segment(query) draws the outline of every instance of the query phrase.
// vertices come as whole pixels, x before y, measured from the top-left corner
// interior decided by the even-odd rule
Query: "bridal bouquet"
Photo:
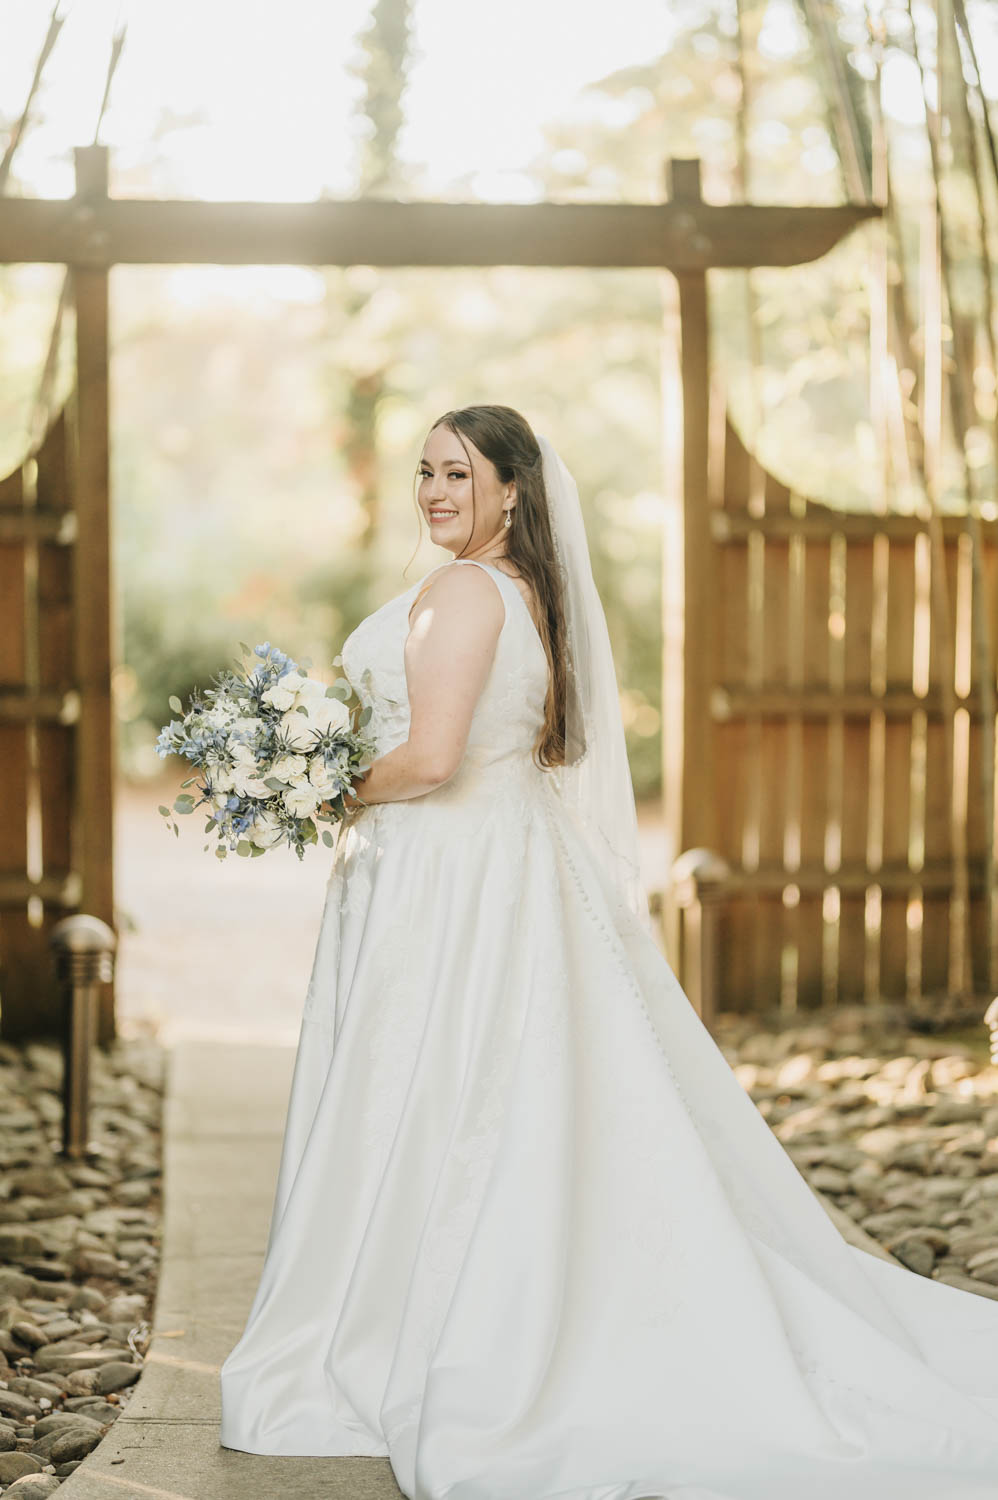
[[[259,660],[252,670],[223,668],[205,691],[194,689],[187,712],[177,697],[170,697],[170,708],[183,716],[162,727],[156,748],[161,758],[173,753],[185,757],[200,773],[181,783],[185,788],[196,782],[202,797],[182,791],[171,808],[159,806],[160,815],[189,814],[205,802],[210,808],[204,831],[217,833],[216,857],[223,860],[231,849],[243,857],[256,857],[284,841],[303,859],[305,845],[318,842],[317,822],[342,822],[347,812],[344,797],[354,774],[368,765],[377,751],[374,742],[361,733],[372,712],[368,705],[355,715],[348,703],[354,691],[345,675],[329,687],[301,672],[295,662],[268,642],[254,648]],[[334,841],[329,830],[322,831],[323,842],[331,847]]]

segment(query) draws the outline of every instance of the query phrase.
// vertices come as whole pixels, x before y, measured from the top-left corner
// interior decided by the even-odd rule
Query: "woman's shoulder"
[[[494,612],[499,623],[503,618],[504,603],[496,597],[496,586],[485,581],[483,569],[474,566],[469,568],[458,566],[462,562],[475,560],[455,559],[431,572],[421,583],[409,610],[410,623],[414,623],[421,607],[426,603],[428,595],[432,592],[435,600],[445,604],[452,599],[457,610],[466,610],[469,606],[481,609]]]

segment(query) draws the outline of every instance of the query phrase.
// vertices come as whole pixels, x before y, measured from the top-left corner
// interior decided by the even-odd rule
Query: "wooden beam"
[[[851,861],[834,870],[811,864],[793,869],[768,862],[752,870],[734,868],[729,876],[717,886],[717,899],[722,903],[730,898],[755,894],[779,897],[787,887],[796,886],[801,895],[817,895],[829,888],[837,888],[842,894],[859,895],[871,886],[878,885],[885,894],[908,895],[918,888],[926,895],[946,896],[952,889],[952,874],[949,859],[931,861],[917,871],[895,861],[874,870],[864,863]],[[978,898],[986,897],[984,860],[971,861],[971,893]]]
[[[75,691],[43,690],[35,692],[25,688],[0,687],[0,723],[24,723],[30,720],[65,725],[75,724],[79,716],[79,694]]]
[[[11,510],[0,508],[0,542],[49,541],[66,546],[75,540],[75,515],[69,511],[59,511],[37,506],[31,509]]]
[[[743,511],[714,509],[710,515],[710,529],[712,540],[719,545],[744,544],[751,533],[757,532],[768,538],[783,540],[794,536],[824,542],[838,533],[849,539],[864,540],[883,533],[895,540],[910,540],[916,535],[930,532],[930,518],[909,514],[889,513],[836,512],[824,507],[809,510],[802,515],[776,511],[755,517]],[[945,540],[954,541],[967,532],[966,518],[958,514],[941,517],[941,531]],[[993,544],[998,542],[998,519],[980,522],[983,537]]]
[[[779,719],[798,716],[810,720],[827,720],[839,715],[846,720],[868,719],[875,710],[883,712],[887,718],[909,721],[915,711],[922,711],[931,722],[943,721],[947,713],[947,704],[939,687],[920,697],[908,688],[890,688],[883,696],[866,690],[811,687],[795,689],[784,685],[759,688],[733,684],[715,686],[710,695],[711,713],[714,721],[723,723],[746,718]],[[966,709],[972,721],[981,721],[982,711],[976,689],[969,697],[954,697],[954,706]]]
[[[654,267],[695,273],[711,267],[786,266],[819,259],[861,222],[881,214],[878,205],[715,205],[690,197],[663,204],[462,204],[357,200],[280,203],[118,199],[62,200],[0,199],[0,263],[42,262],[106,268],[114,264],[271,264],[407,266],[457,266]]]
[[[109,493],[108,335],[108,272],[106,266],[74,266],[71,273],[75,306],[77,379],[74,414],[75,494],[78,531],[73,556],[75,683],[80,695],[80,713],[76,731],[77,855],[74,861],[81,877],[81,909],[115,927],[113,883],[113,808],[115,749],[111,686],[112,640],[112,599]],[[93,146],[75,150],[78,195],[98,213],[107,187],[108,148]],[[110,1041],[114,1035],[113,988],[107,985],[101,999],[98,1041]]]

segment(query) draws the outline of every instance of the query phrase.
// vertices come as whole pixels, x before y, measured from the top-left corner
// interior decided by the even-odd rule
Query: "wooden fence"
[[[938,1011],[955,998],[994,993],[996,949],[992,874],[994,771],[982,708],[975,641],[972,540],[961,517],[941,518],[937,528],[916,515],[843,513],[797,495],[757,468],[723,411],[707,446],[709,539],[685,566],[702,571],[702,584],[686,592],[705,603],[683,621],[709,680],[692,697],[703,709],[672,749],[707,769],[687,795],[680,847],[707,846],[728,863],[712,910],[714,991],[703,1008],[792,1011],[845,1000],[896,999]],[[981,601],[994,642],[998,525],[982,522]]]
[[[89,440],[79,440],[83,410],[75,392],[30,458],[0,482],[0,630],[5,647],[0,654],[0,765],[3,769],[3,815],[0,819],[0,1011],[5,1039],[58,1033],[62,1007],[49,946],[51,927],[63,916],[82,907],[111,922],[110,805],[111,764],[101,750],[110,716],[109,656],[104,644],[107,595],[99,481],[96,486],[98,521],[96,545],[88,541],[85,460]],[[113,1035],[113,995],[107,993],[97,1032],[102,1041]]]

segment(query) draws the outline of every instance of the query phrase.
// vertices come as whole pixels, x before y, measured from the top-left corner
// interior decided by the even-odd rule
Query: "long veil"
[[[561,577],[567,638],[566,764],[553,772],[564,800],[575,813],[596,856],[609,873],[623,903],[650,933],[651,927],[648,904],[641,880],[637,818],[613,657],[605,615],[594,580],[585,526],[576,482],[548,438],[538,435],[557,563]]]

